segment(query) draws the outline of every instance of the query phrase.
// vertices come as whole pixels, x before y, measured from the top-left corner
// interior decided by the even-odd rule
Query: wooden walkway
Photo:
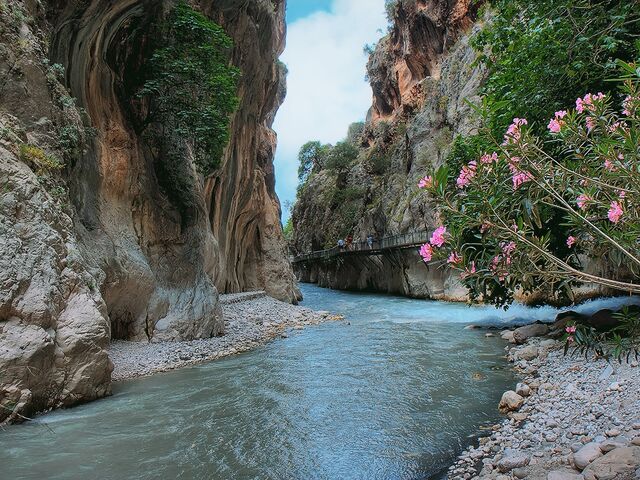
[[[292,263],[302,263],[317,260],[350,255],[378,255],[382,253],[386,250],[394,250],[416,248],[428,242],[433,232],[429,231],[416,232],[396,235],[385,237],[379,240],[374,240],[373,244],[370,248],[366,241],[360,242],[353,242],[349,248],[340,249],[338,246],[330,249],[322,250],[296,256],[292,258]]]

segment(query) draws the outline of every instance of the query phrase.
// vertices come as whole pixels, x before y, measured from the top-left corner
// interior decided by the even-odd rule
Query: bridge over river
[[[417,248],[428,242],[433,232],[429,231],[420,231],[416,232],[408,233],[384,237],[374,241],[370,247],[366,241],[356,242],[345,248],[336,247],[332,248],[299,255],[292,258],[292,262],[297,264],[343,256],[358,255],[378,255],[387,251],[394,251],[406,249]]]

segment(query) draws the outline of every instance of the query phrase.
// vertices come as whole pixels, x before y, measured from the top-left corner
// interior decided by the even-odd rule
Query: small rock
[[[598,378],[598,380],[602,381],[607,379],[608,378],[612,375],[614,371],[612,365],[608,364],[601,373]]]
[[[594,442],[590,442],[585,445],[578,451],[574,455],[574,462],[577,468],[581,470],[585,469],[588,465],[596,459],[603,455],[601,450],[599,444]]]
[[[609,437],[616,437],[620,435],[621,434],[620,430],[616,429],[611,429],[609,430],[608,430],[604,433]]]
[[[514,332],[510,330],[506,330],[501,332],[500,336],[502,339],[507,341],[511,343],[515,343],[514,334]]]
[[[499,410],[504,413],[513,411],[517,410],[521,407],[524,402],[524,398],[515,392],[510,390],[511,391],[507,391],[503,394],[499,404]]]
[[[600,448],[603,453],[607,453],[616,448],[621,448],[627,446],[623,443],[612,439],[609,439],[604,441],[604,442],[600,444]]]
[[[632,439],[630,443],[634,446],[640,446],[640,437],[636,437]]]
[[[527,397],[531,394],[531,390],[529,386],[525,383],[518,383],[515,390],[517,394],[523,397]]]
[[[519,479],[523,479],[527,477],[527,470],[523,468],[516,468],[511,471],[513,476]]]

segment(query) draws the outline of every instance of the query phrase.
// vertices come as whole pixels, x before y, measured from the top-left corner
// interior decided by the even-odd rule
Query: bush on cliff
[[[229,137],[230,116],[237,106],[236,85],[240,71],[229,64],[229,53],[232,47],[232,41],[221,27],[190,7],[186,2],[181,1],[173,8],[168,17],[158,29],[158,46],[148,62],[148,77],[139,93],[140,97],[148,100],[148,117],[145,122],[156,126],[152,137],[161,154],[175,157],[171,152],[184,153],[183,143],[187,142],[194,155],[196,165],[203,174],[208,175],[218,166]]]

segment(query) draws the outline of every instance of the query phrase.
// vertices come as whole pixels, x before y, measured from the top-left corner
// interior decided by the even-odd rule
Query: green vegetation
[[[22,144],[19,151],[20,159],[24,162],[36,168],[41,172],[51,172],[64,168],[64,164],[54,157],[48,154],[42,148],[29,144]]]
[[[148,100],[149,108],[147,123],[156,125],[152,137],[166,163],[180,161],[187,150],[192,150],[198,170],[206,175],[212,173],[218,166],[229,137],[230,116],[237,106],[238,100],[236,96],[237,80],[240,74],[239,70],[229,64],[229,53],[233,43],[221,27],[190,7],[186,2],[181,1],[173,9],[164,23],[158,29],[158,46],[148,63],[149,75],[138,95]],[[185,141],[190,147],[185,148]]]
[[[329,152],[333,148],[329,145],[324,145],[317,141],[310,141],[303,145],[300,150],[298,156],[299,165],[298,170],[298,178],[301,185],[305,183],[307,179],[314,169],[318,169],[322,168]]]
[[[326,159],[325,169],[335,172],[339,172],[348,168],[358,156],[359,151],[353,144],[347,141],[343,141],[337,143],[333,148],[329,149]]]
[[[494,0],[492,4],[493,14],[489,24],[471,41],[480,54],[478,61],[489,69],[489,76],[484,88],[485,101],[491,105],[491,115],[485,119],[486,125],[494,136],[500,137],[513,118],[526,117],[535,132],[542,133],[550,114],[568,105],[586,92],[610,92],[614,86],[607,80],[616,76],[616,60],[630,61],[634,60],[634,42],[640,33],[640,10],[636,1],[616,0],[542,0],[534,2],[523,0]],[[464,163],[479,158],[487,141],[470,138],[457,139],[457,155],[464,151],[466,155],[455,160]]]

